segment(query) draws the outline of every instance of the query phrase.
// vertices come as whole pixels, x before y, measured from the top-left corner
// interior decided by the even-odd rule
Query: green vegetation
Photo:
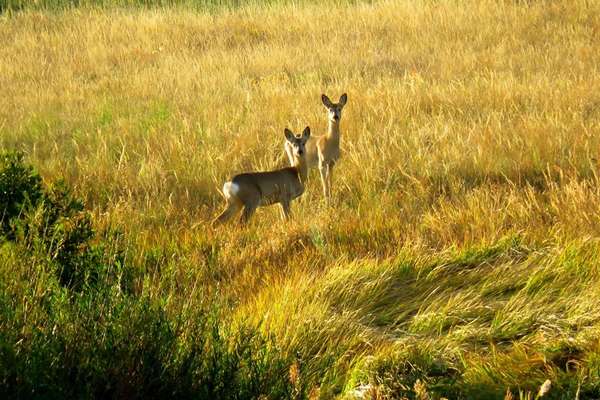
[[[129,266],[118,235],[104,234],[98,239],[89,225],[89,216],[82,209],[80,200],[72,198],[62,185],[59,191],[44,186],[35,171],[22,163],[21,156],[11,153],[0,154],[0,193],[3,206],[4,239],[0,251],[3,261],[0,271],[0,392],[4,398],[85,398],[94,397],[161,398],[173,396],[184,398],[255,398],[262,393],[277,398],[290,396],[294,388],[285,375],[290,363],[275,346],[272,340],[260,333],[255,325],[228,326],[227,318],[201,289],[193,304],[169,300],[169,296],[153,297],[142,291],[135,294],[127,283],[137,279],[142,285],[145,278]]]

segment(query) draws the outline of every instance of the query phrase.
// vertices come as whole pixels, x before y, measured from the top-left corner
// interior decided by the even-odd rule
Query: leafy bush
[[[62,285],[79,291],[85,287],[97,285],[100,276],[113,280],[120,276],[132,277],[124,268],[124,252],[114,249],[109,253],[104,249],[119,239],[104,232],[104,239],[98,243],[89,213],[85,210],[83,202],[73,195],[65,183],[61,181],[48,185],[44,185],[40,176],[32,167],[24,164],[22,154],[3,151],[0,155],[0,204],[2,204],[0,224],[1,233],[5,240],[15,243],[23,248],[30,254],[44,260],[54,270]],[[124,280],[124,287],[131,287],[131,281]]]
[[[14,230],[11,226],[11,222],[22,216],[23,211],[33,208],[42,200],[43,196],[42,181],[39,175],[32,167],[24,164],[22,154],[11,152],[0,152],[0,235],[7,237],[9,239],[14,239]]]
[[[289,398],[294,386],[287,377],[290,363],[285,355],[255,327],[248,325],[234,326],[214,302],[193,308],[166,308],[162,299],[144,295],[137,297],[125,295],[113,287],[97,292],[65,297],[68,289],[38,279],[33,285],[48,284],[49,289],[37,299],[29,294],[30,308],[27,314],[19,302],[30,288],[14,283],[0,288],[0,398],[140,398],[255,399],[262,395],[271,398]]]
[[[142,292],[135,296],[131,290],[123,290],[125,282],[131,283],[135,276],[126,263],[120,235],[110,231],[95,233],[89,213],[63,182],[46,185],[32,167],[25,165],[19,153],[1,153],[0,177],[3,213],[0,246],[0,398],[143,398],[252,399],[264,396],[271,398],[290,398],[295,386],[288,377],[290,363],[287,356],[256,326],[241,324],[233,325],[226,314],[220,311],[219,301],[200,295],[195,304],[181,303],[170,304],[169,297]]]

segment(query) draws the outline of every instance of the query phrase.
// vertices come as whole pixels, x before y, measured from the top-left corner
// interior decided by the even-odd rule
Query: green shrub
[[[263,336],[257,326],[231,326],[227,317],[214,303],[190,311],[166,312],[162,299],[121,295],[113,289],[71,297],[64,297],[66,289],[58,287],[37,304],[28,317],[20,312],[3,314],[0,327],[0,398],[134,398],[256,399],[262,395],[271,398],[290,398],[293,386],[288,377],[289,361],[268,337]],[[0,311],[15,306],[14,300],[20,294],[4,288],[0,292]]]
[[[143,292],[134,295],[131,287],[136,275],[126,263],[122,235],[113,231],[94,232],[91,218],[82,201],[75,197],[63,182],[45,185],[33,168],[24,164],[22,155],[2,152],[0,171],[3,201],[2,238],[0,242],[0,398],[139,398],[254,399],[264,395],[270,398],[290,398],[294,388],[288,377],[290,362],[284,352],[279,350],[272,339],[263,335],[259,327],[241,324],[232,325],[226,313],[220,311],[219,301],[209,296],[200,296],[196,304],[180,303],[170,304],[169,295],[159,296]]]
[[[85,210],[83,202],[73,194],[65,183],[61,181],[48,185],[44,185],[40,176],[32,167],[24,164],[22,155],[14,152],[1,152],[0,157],[0,202],[2,206],[1,233],[5,240],[17,244],[37,259],[45,260],[46,264],[53,270],[63,286],[80,291],[86,287],[98,285],[101,277],[110,281],[121,280],[124,288],[131,289],[133,276],[127,269],[124,259],[124,250],[119,248],[118,232],[101,232],[102,240],[98,240],[97,235],[92,226],[90,214]]]
[[[22,154],[13,152],[0,152],[0,235],[7,237],[9,239],[14,239],[14,229],[11,225],[11,222],[22,216],[23,212],[36,206],[42,199],[44,195],[42,188],[42,181],[38,173],[30,166],[24,165]]]

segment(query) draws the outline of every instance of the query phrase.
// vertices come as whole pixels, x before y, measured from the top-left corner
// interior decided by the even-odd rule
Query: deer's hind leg
[[[248,224],[247,223],[261,203],[261,194],[259,190],[253,191],[255,190],[249,191],[251,190],[245,192],[245,196],[243,204],[244,208],[240,220],[242,225]]]
[[[257,206],[258,205],[250,204],[245,204],[244,207],[240,220],[240,221],[242,225],[246,225],[256,210]]]
[[[212,221],[212,227],[225,223],[233,217],[241,210],[242,206],[238,201],[231,199],[227,200],[227,205],[224,211],[217,217]]]

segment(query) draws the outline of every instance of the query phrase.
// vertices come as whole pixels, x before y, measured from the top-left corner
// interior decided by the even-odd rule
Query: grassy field
[[[436,1],[416,0],[334,3],[141,2],[151,6],[85,6],[63,9],[62,2],[3,1],[2,8],[25,9],[0,14],[0,149],[20,151],[43,178],[42,202],[7,225],[0,241],[0,394],[15,398],[111,397],[116,398],[366,398],[471,399],[534,398],[547,378],[553,385],[544,398],[577,399],[600,398],[600,3],[586,0],[528,1]],[[343,91],[349,94],[342,120],[342,158],[334,173],[334,204],[324,204],[317,172],[312,170],[307,193],[292,205],[293,221],[282,223],[277,208],[260,208],[247,228],[230,225],[213,230],[209,223],[224,205],[219,191],[224,181],[240,171],[269,169],[283,164],[283,128],[298,132],[308,124],[316,134],[325,133],[327,122],[321,92],[337,99]],[[81,199],[84,209],[68,214],[67,196]],[[55,206],[67,216],[47,222],[42,215]],[[60,179],[73,190],[70,195],[56,195]],[[87,218],[95,234],[84,234]]]

